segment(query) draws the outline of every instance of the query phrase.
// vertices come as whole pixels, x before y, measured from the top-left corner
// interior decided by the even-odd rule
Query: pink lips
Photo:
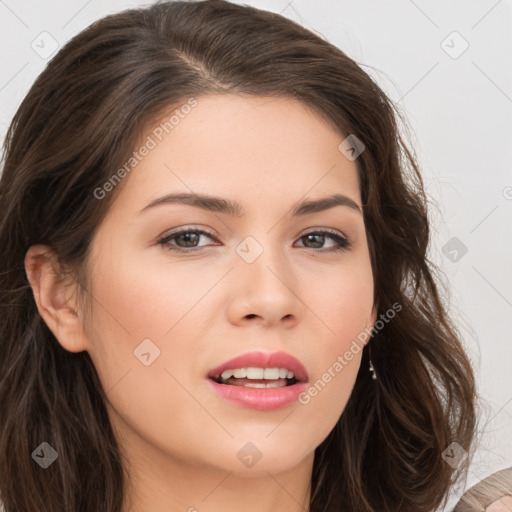
[[[265,353],[261,352],[250,352],[230,360],[215,368],[208,373],[208,383],[215,393],[225,399],[240,406],[260,410],[274,410],[290,404],[298,400],[298,396],[306,389],[308,376],[304,366],[294,357],[284,352]],[[230,369],[252,367],[265,368],[286,368],[294,373],[297,380],[294,384],[279,388],[254,388],[216,383],[214,379],[218,379],[224,370]]]
[[[219,378],[223,371],[230,369],[251,367],[272,368],[286,368],[294,373],[296,379],[300,381],[307,381],[307,373],[303,365],[294,357],[284,352],[265,353],[261,352],[250,352],[232,359],[215,368],[209,372],[208,377],[213,378]]]

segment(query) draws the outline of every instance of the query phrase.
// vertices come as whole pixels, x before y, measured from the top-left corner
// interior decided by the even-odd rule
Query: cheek
[[[335,341],[325,341],[316,355],[318,363],[315,367],[315,372],[310,377],[307,389],[298,397],[299,413],[296,418],[301,418],[301,434],[306,439],[314,441],[316,447],[327,437],[341,417],[354,388],[360,365],[362,350],[362,343],[354,344],[351,348],[352,338],[348,332],[343,332],[343,336],[337,336]]]
[[[149,268],[140,261],[126,257],[113,260],[116,265],[98,264],[95,269],[94,295],[93,348],[90,354],[108,400],[107,404],[114,422],[123,433],[133,431],[143,433],[147,440],[160,449],[177,455],[176,446],[188,447],[188,435],[199,427],[211,429],[211,419],[197,401],[191,399],[189,361],[194,358],[197,347],[192,347],[190,341],[197,337],[188,323],[196,310],[190,311],[212,285],[208,282],[196,287],[190,284],[192,276],[177,272],[162,275],[162,269]],[[178,422],[176,411],[180,411]]]
[[[98,323],[105,326],[108,330],[113,330],[119,335],[119,339],[129,339],[131,344],[146,338],[161,339],[180,321],[208,289],[209,280],[200,281],[196,272],[188,272],[185,267],[147,264],[143,258],[132,257],[128,255],[137,253],[133,248],[129,248],[124,255],[120,252],[103,263],[98,264],[95,268],[95,280],[94,295],[97,300],[95,308]]]
[[[129,372],[130,380],[134,375],[143,382],[148,372],[158,360],[164,347],[162,343],[162,335],[171,329],[186,312],[183,302],[182,283],[159,274],[142,263],[141,259],[128,257],[129,251],[115,250],[116,245],[112,243],[110,255],[102,252],[94,262],[92,296],[94,313],[89,326],[91,348],[90,353],[105,390],[113,388]],[[141,355],[149,351],[151,360],[156,362],[147,367],[140,361],[146,359]],[[101,246],[109,248],[109,244],[104,242]],[[137,373],[145,370],[146,374]]]
[[[355,258],[352,265],[340,266],[335,270],[331,269],[329,275],[317,280],[318,285],[323,283],[321,290],[317,287],[310,289],[306,295],[309,299],[309,307],[315,314],[318,327],[315,343],[307,345],[308,360],[315,361],[314,375],[310,375],[310,386],[298,401],[310,410],[313,418],[323,412],[322,420],[312,420],[317,422],[317,427],[327,434],[334,426],[350,397],[360,366],[363,348],[371,335],[373,299],[373,280],[369,260]]]
[[[310,313],[316,317],[323,348],[333,350],[343,350],[346,344],[367,328],[371,327],[374,296],[373,292],[374,284],[370,262],[367,254],[354,256],[339,264],[322,268],[319,272],[318,265],[315,273],[308,269],[302,280],[306,284],[301,295]]]

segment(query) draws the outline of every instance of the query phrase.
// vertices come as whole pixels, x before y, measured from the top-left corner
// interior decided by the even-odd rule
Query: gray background
[[[461,329],[477,375],[479,392],[482,397],[481,440],[468,477],[467,488],[496,471],[512,465],[512,336],[509,330],[512,310],[512,245],[511,241],[512,207],[512,36],[511,32],[512,4],[510,0],[412,1],[308,0],[244,2],[253,6],[278,12],[317,32],[342,49],[372,75],[406,115],[412,132],[409,142],[415,149],[422,168],[427,190],[436,207],[431,209],[433,236],[430,258],[442,268],[450,295],[450,308]],[[0,130],[2,139],[9,122],[30,86],[51,57],[50,53],[98,18],[125,8],[153,3],[116,0],[63,0],[31,1],[0,0]],[[445,510],[450,510],[463,491],[457,489]]]

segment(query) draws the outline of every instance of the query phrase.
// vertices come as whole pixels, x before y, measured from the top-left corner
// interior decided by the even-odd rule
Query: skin
[[[291,99],[212,95],[198,98],[198,105],[126,176],[121,192],[93,239],[89,271],[94,318],[85,325],[74,313],[76,292],[53,272],[51,254],[45,245],[31,246],[24,263],[40,314],[63,347],[72,352],[88,351],[108,396],[107,408],[131,478],[123,512],[213,511],[303,511],[308,503],[314,451],[336,424],[351,394],[360,365],[361,351],[306,405],[296,402],[275,411],[258,411],[233,405],[212,393],[206,381],[208,371],[231,358],[252,350],[288,352],[305,364],[310,384],[320,379],[365,328],[371,328],[375,321],[372,272],[362,213],[344,205],[292,219],[290,212],[294,204],[303,199],[316,199],[336,193],[348,196],[361,208],[356,165],[337,149],[344,138],[304,104]],[[237,218],[181,204],[163,204],[138,214],[150,201],[172,192],[204,193],[240,201],[246,213]],[[156,241],[178,227],[208,230],[214,238],[202,237],[188,246],[202,246],[198,252],[178,254],[168,251]],[[348,238],[352,247],[340,252],[328,252],[338,244],[328,236],[318,242],[303,237],[313,228],[332,228]],[[147,337],[160,349],[160,355],[147,367],[134,356],[134,350]],[[250,235],[264,251],[250,265],[234,250]],[[263,456],[254,466],[246,467],[236,455],[250,441]],[[187,250],[187,243],[174,238],[173,243]],[[152,133],[150,127],[140,140]]]
[[[508,512],[512,511],[512,495],[506,495],[497,500],[486,508],[486,512]]]

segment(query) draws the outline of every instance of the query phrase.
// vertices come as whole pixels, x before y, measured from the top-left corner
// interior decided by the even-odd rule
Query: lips
[[[271,411],[298,404],[299,397],[307,388],[308,375],[302,363],[292,356],[284,352],[265,353],[261,352],[250,352],[227,361],[210,371],[207,376],[206,383],[214,395],[237,407],[262,411]],[[283,379],[273,380],[267,380],[267,388],[249,387],[249,384],[263,383],[258,379],[231,379],[223,382],[221,376],[224,371],[250,367],[263,368],[275,368],[286,369],[293,372],[294,377],[284,384]],[[280,387],[268,387],[268,383],[273,383]]]
[[[306,369],[299,360],[285,352],[275,352],[271,353],[257,352],[250,352],[226,361],[219,366],[211,370],[208,374],[208,378],[214,380],[218,381],[225,370],[250,367],[267,368],[285,368],[293,372],[296,380],[300,382],[308,382],[308,375]]]

